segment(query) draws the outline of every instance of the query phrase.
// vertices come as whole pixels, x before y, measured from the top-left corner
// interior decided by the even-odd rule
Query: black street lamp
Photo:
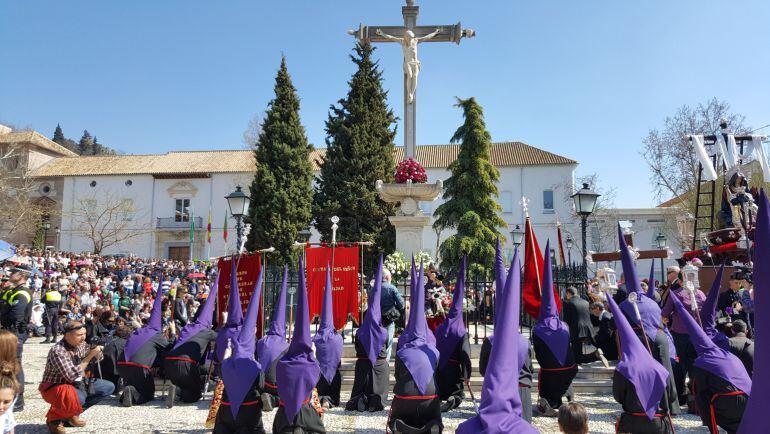
[[[519,225],[517,224],[514,229],[510,231],[512,241],[515,247],[517,248],[523,243],[525,235],[525,232],[521,229]]]
[[[583,260],[583,264],[585,264],[587,253],[587,218],[594,212],[599,194],[591,190],[588,183],[583,183],[583,187],[571,196],[574,202],[576,212],[581,218],[582,250]]]
[[[574,244],[574,240],[572,239],[571,234],[567,234],[566,241],[566,245],[568,252],[568,262],[570,266],[572,266],[571,255],[571,250]]]
[[[239,184],[235,191],[224,197],[227,200],[231,215],[236,219],[236,248],[238,252],[240,252],[242,231],[241,222],[243,217],[247,215],[250,203],[250,197],[243,192],[241,187]]]
[[[658,249],[662,249],[666,248],[667,240],[666,236],[660,231],[655,239]],[[661,268],[661,283],[665,282],[665,277],[664,260],[661,256],[660,260]]]
[[[45,249],[47,240],[47,236],[49,229],[50,231],[51,226],[50,222],[48,220],[44,220],[43,225],[42,225],[44,232],[43,241],[43,245],[42,247],[44,251]]]

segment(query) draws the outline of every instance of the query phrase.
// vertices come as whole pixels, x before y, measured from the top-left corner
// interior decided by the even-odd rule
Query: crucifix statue
[[[416,144],[416,98],[417,78],[422,64],[417,57],[417,45],[421,42],[454,42],[459,44],[462,37],[475,37],[475,31],[471,29],[463,29],[460,23],[444,26],[416,26],[416,19],[419,12],[419,7],[414,5],[414,0],[406,0],[406,6],[402,6],[403,26],[365,26],[361,24],[357,30],[351,30],[347,32],[363,42],[396,42],[401,45],[403,54],[404,90],[404,135],[405,157],[415,158]]]

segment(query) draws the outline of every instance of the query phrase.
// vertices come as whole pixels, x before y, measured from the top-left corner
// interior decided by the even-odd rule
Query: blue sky
[[[770,123],[770,2],[764,1],[508,1],[421,0],[418,24],[452,24],[458,22],[477,31],[477,36],[460,44],[423,44],[418,53],[423,64],[418,89],[418,144],[446,143],[462,120],[453,98],[475,96],[485,109],[487,125],[494,141],[519,140],[580,161],[577,175],[597,172],[603,185],[617,187],[616,206],[641,207],[656,204],[648,180],[649,173],[639,153],[643,136],[684,103],[694,105],[714,97],[726,100],[755,127]],[[312,144],[324,146],[324,123],[329,105],[345,95],[353,65],[348,59],[354,40],[345,32],[361,23],[372,25],[401,24],[400,1],[130,1],[5,1],[0,6],[0,121],[31,127],[49,136],[60,122],[67,137],[77,140],[86,128],[106,145],[131,153],[153,153],[177,150],[240,148],[249,119],[263,112],[272,96],[274,76],[283,52],[302,101],[302,121]],[[382,44],[376,52],[395,114],[402,113],[401,52],[395,44]]]

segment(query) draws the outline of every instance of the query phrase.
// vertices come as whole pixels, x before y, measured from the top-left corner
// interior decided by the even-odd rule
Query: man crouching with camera
[[[91,347],[86,341],[86,329],[84,323],[77,321],[71,321],[64,325],[64,338],[50,349],[39,390],[44,400],[51,405],[46,417],[47,425],[51,433],[65,433],[65,426],[82,427],[87,423],[78,417],[86,409],[113,393],[114,386],[111,382],[93,377],[90,366],[95,366],[102,354],[102,346]]]

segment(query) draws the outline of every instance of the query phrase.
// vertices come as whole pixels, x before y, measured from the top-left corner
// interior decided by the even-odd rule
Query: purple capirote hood
[[[317,384],[320,374],[320,367],[312,351],[309,318],[309,312],[304,263],[300,260],[299,265],[300,275],[295,325],[292,340],[286,354],[281,357],[276,367],[276,380],[278,384],[278,394],[284,405],[283,408],[288,420],[292,423],[299,412],[305,400],[309,398],[312,390]]]
[[[445,367],[458,345],[467,333],[463,317],[463,306],[465,294],[464,288],[465,284],[465,275],[467,258],[464,255],[459,268],[453,296],[452,305],[445,321],[438,326],[435,331],[436,341],[436,346],[439,352],[439,362],[438,367],[440,371]]]
[[[765,433],[768,429],[767,416],[770,399],[770,295],[767,291],[770,287],[770,269],[767,265],[770,257],[770,205],[764,189],[759,193],[757,221],[755,228],[753,260],[754,266],[753,275],[755,311],[755,336],[756,334],[754,361],[752,393],[749,399],[740,425],[738,429],[738,434],[754,434]]]
[[[131,361],[132,356],[148,341],[157,334],[162,332],[162,292],[159,290],[156,295],[150,317],[146,325],[132,333],[127,340],[124,352],[125,361]]]
[[[405,365],[421,394],[425,395],[427,387],[434,376],[438,361],[439,353],[432,341],[427,337],[433,335],[428,327],[424,310],[423,293],[423,263],[420,264],[419,277],[416,273],[414,259],[412,259],[410,289],[410,299],[415,301],[410,306],[408,322],[403,334],[399,337],[397,356]]]
[[[712,340],[718,346],[724,350],[730,351],[729,338],[723,333],[716,329],[716,306],[720,290],[721,283],[724,267],[722,263],[710,290],[700,310],[701,323],[704,331]]]
[[[257,343],[257,357],[264,372],[268,372],[273,362],[283,354],[287,350],[289,345],[286,339],[286,298],[288,279],[288,265],[284,269],[282,282],[278,297],[274,307],[270,325],[266,334]]]
[[[215,281],[204,304],[201,308],[201,313],[199,314],[194,322],[190,323],[183,328],[173,348],[176,349],[188,340],[203,330],[212,328],[214,306],[215,307],[218,288],[218,273],[214,280]]]
[[[387,339],[387,330],[382,326],[381,319],[381,308],[380,304],[382,283],[383,267],[383,257],[380,255],[378,268],[375,274],[375,281],[374,286],[368,299],[368,308],[364,315],[361,326],[360,326],[356,335],[356,339],[360,342],[370,361],[373,366]]]
[[[215,353],[217,361],[223,361],[224,353],[228,340],[236,339],[240,332],[243,321],[243,315],[237,279],[237,270],[240,260],[240,256],[233,256],[231,260],[230,275],[230,285],[227,302],[227,319],[225,323],[218,332],[215,347]]]
[[[648,418],[653,421],[665,392],[666,384],[669,375],[667,370],[658,362],[652,356],[645,346],[641,342],[634,331],[626,316],[622,313],[612,297],[607,293],[608,304],[613,315],[620,340],[622,357],[615,370],[626,378],[629,382],[633,384],[638,398]]]
[[[570,335],[568,326],[564,322],[560,320],[554,298],[550,248],[549,240],[546,245],[542,279],[542,298],[538,320],[533,328],[533,333],[545,343],[553,355],[562,367],[566,363],[569,346]]]
[[[313,339],[316,354],[322,374],[330,385],[333,381],[336,371],[340,364],[343,348],[343,341],[342,336],[338,334],[334,327],[333,316],[333,289],[331,275],[331,267],[327,263],[325,290],[320,325]]]
[[[514,255],[514,259],[507,278],[504,293],[500,302],[505,304],[500,311],[501,316],[496,327],[495,342],[490,353],[488,366],[483,384],[478,414],[460,424],[456,430],[457,434],[483,434],[538,433],[539,431],[521,417],[522,405],[518,385],[520,366],[518,325],[520,313],[518,306],[520,294],[520,268],[517,250]]]

